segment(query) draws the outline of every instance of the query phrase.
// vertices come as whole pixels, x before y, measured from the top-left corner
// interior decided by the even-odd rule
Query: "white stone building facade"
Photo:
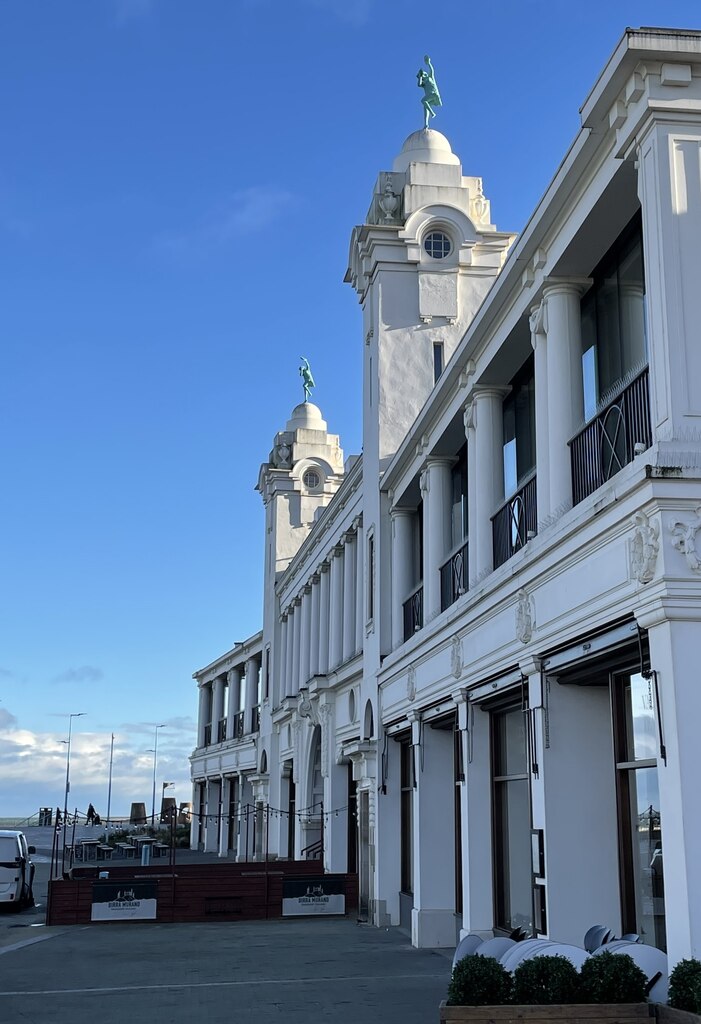
[[[581,109],[581,129],[520,237],[495,230],[480,178],[466,176],[443,135],[421,130],[408,138],[390,171],[380,173],[365,223],[353,230],[347,276],[362,304],[363,456],[346,459],[315,405],[301,404],[278,435],[257,483],[266,509],[263,631],[195,674],[200,692],[198,745],[193,754],[193,843],[226,856],[304,857],[320,851],[328,871],[358,871],[362,909],[376,925],[405,925],[417,946],[450,946],[470,930],[491,936],[518,928],[579,945],[588,926],[600,922],[667,950],[671,961],[701,953],[701,776],[696,756],[701,716],[701,350],[701,33],[628,29]],[[257,807],[252,826],[242,829],[242,806]]]

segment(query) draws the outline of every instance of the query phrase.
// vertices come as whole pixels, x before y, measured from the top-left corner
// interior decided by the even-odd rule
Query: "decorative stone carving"
[[[399,205],[399,198],[393,191],[391,176],[386,174],[383,194],[378,204],[383,214],[385,222],[392,222],[395,218]]]
[[[477,189],[476,194],[472,202],[472,206],[473,218],[477,224],[483,223],[488,213],[489,205],[483,193],[483,183],[481,178],[478,178],[476,185]]]
[[[322,777],[326,778],[329,774],[330,733],[332,728],[332,706],[326,703],[319,706],[319,713],[321,729],[321,769]]]
[[[416,672],[415,668],[412,664],[408,669],[407,678],[407,699],[411,702],[415,701],[416,693]]]
[[[284,443],[280,443],[275,450],[275,457],[276,463],[280,466],[289,466],[291,458],[291,450],[290,446]]]
[[[460,679],[464,665],[463,648],[461,639],[457,635],[453,637],[451,645],[451,668],[453,675],[456,679]]]
[[[653,579],[656,560],[659,552],[659,523],[655,520],[650,520],[645,512],[639,510],[631,518],[634,528],[630,544],[630,563],[632,576],[641,583],[646,584]]]
[[[319,724],[319,720],[318,709],[315,703],[310,699],[308,694],[304,691],[300,691],[300,698],[297,707],[297,712],[300,719],[305,718],[309,719],[313,726]]]
[[[672,545],[685,556],[689,568],[694,572],[701,573],[701,552],[697,551],[696,544],[696,536],[701,527],[701,504],[694,509],[696,519],[688,522],[678,519],[670,520],[669,527],[673,537]]]
[[[535,604],[534,599],[525,589],[521,589],[518,593],[517,597],[516,618],[516,637],[521,643],[526,644],[530,642],[535,628]]]

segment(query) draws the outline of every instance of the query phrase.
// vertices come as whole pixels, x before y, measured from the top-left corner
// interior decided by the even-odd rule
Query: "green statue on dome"
[[[425,54],[424,61],[429,70],[422,68],[417,72],[417,85],[424,90],[424,95],[421,101],[424,109],[424,129],[427,130],[429,125],[429,117],[436,117],[436,112],[433,108],[443,105],[436,82],[434,69],[429,56]]]
[[[299,368],[299,373],[302,378],[304,393],[304,401],[306,402],[310,401],[311,391],[315,386],[315,383],[308,360],[305,357],[301,356],[302,364]]]

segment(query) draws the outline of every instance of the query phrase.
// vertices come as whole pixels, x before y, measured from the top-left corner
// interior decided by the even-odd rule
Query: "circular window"
[[[438,231],[432,231],[424,238],[424,249],[429,256],[435,259],[442,259],[446,257],[450,254],[452,247],[451,241],[446,233]]]
[[[309,489],[314,489],[318,488],[321,482],[321,478],[319,472],[313,469],[308,469],[303,475],[303,484]]]

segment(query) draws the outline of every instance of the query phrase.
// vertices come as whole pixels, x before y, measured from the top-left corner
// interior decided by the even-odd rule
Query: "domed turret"
[[[459,158],[453,153],[448,139],[441,133],[432,129],[421,129],[413,133],[405,140],[401,152],[395,159],[393,165],[393,172],[405,172],[411,163],[432,163],[457,166],[461,165]]]
[[[321,411],[316,405],[308,401],[306,401],[296,406],[292,411],[292,414],[286,425],[286,431],[294,432],[298,429],[307,429],[312,430],[327,431],[327,425],[323,418]]]

